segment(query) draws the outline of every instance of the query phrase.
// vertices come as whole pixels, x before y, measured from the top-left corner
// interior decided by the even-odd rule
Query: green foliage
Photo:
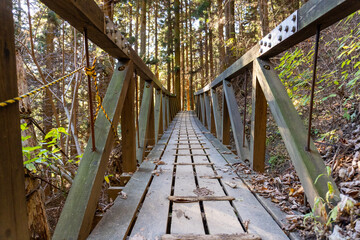
[[[274,155],[276,156],[271,156],[269,160],[269,165],[270,163],[271,168],[275,168],[284,163],[285,161],[285,160],[284,156],[278,155]]]
[[[36,165],[41,163],[50,164],[55,164],[62,160],[62,156],[60,150],[57,146],[60,139],[63,134],[68,135],[68,134],[64,128],[60,127],[61,128],[55,128],[48,132],[44,138],[44,140],[40,141],[38,145],[33,147],[29,146],[27,147],[23,147],[22,150],[24,158],[24,162],[23,163],[26,168],[30,171],[35,172],[37,171]],[[21,125],[21,130],[24,131],[28,129],[27,124],[25,123]],[[32,136],[22,136],[22,141],[26,141],[28,139]],[[69,163],[73,162],[73,160],[68,160]],[[76,163],[80,162],[78,160]]]

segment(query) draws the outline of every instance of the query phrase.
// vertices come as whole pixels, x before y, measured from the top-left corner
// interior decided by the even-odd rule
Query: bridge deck
[[[240,234],[246,232],[257,235],[264,239],[289,239],[269,214],[232,170],[230,165],[226,162],[222,154],[205,135],[201,124],[192,113],[188,112],[179,113],[157,144],[123,190],[127,194],[127,198],[118,197],[113,205],[108,211],[90,235],[88,239],[124,239],[128,237],[135,239],[160,239],[166,234],[176,234],[185,235],[192,234],[207,235],[230,234]],[[189,197],[193,202],[187,203],[181,202],[181,197]],[[169,200],[170,195],[173,199]]]

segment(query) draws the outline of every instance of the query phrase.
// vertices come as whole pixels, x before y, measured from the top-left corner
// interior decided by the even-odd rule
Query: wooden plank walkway
[[[161,139],[148,156],[148,160],[143,162],[139,169],[130,180],[123,190],[127,195],[127,199],[118,197],[113,206],[105,214],[103,218],[89,236],[90,239],[169,239],[169,235],[179,236],[175,239],[192,239],[188,236],[216,236],[227,234],[240,237],[230,239],[255,239],[254,236],[263,239],[274,239],[279,240],[288,238],[275,221],[243,183],[232,171],[222,155],[205,135],[202,127],[192,112],[181,112],[175,118]],[[180,200],[187,197],[192,198],[189,203]],[[236,188],[229,187],[228,182],[236,183]],[[161,161],[162,165],[155,165]],[[172,195],[172,202],[168,199]],[[244,233],[250,233],[244,237]]]

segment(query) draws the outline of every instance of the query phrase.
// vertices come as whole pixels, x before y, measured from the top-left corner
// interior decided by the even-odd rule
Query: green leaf
[[[324,101],[328,99],[329,98],[335,97],[338,95],[335,94],[331,94],[327,96],[322,99],[322,101]]]
[[[333,208],[330,212],[329,218],[326,224],[327,226],[333,222],[336,221],[337,217],[338,219],[338,206],[337,206]]]
[[[319,178],[325,174],[321,174],[315,179],[314,184],[316,184]]]
[[[327,174],[330,178],[330,176],[332,171],[330,166],[326,166]]]

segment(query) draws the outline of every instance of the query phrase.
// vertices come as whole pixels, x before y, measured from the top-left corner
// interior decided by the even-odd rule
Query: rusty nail
[[[268,65],[264,65],[264,67],[266,70],[270,70],[270,66]]]
[[[296,31],[296,27],[294,26],[293,26],[291,31],[294,32]]]
[[[125,68],[125,66],[120,66],[119,68],[118,66],[118,71],[123,71]]]
[[[229,83],[226,85],[229,87],[232,85]]]
[[[282,36],[279,36],[278,39],[280,41],[282,41]]]
[[[270,34],[269,33],[268,38],[271,39],[272,35]]]
[[[292,21],[294,21],[294,23],[296,19],[296,15],[293,15],[292,17]]]
[[[285,32],[288,32],[289,31],[289,27],[287,25],[285,28]]]
[[[282,25],[279,26],[279,30],[281,33],[282,29]]]

